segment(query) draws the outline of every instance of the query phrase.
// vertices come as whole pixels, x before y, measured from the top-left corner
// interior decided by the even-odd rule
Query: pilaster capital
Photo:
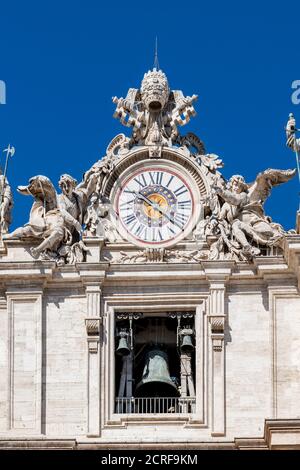
[[[233,269],[235,265],[235,261],[223,260],[225,261],[203,261],[202,264],[206,277],[210,284],[211,288],[214,286],[224,286],[229,279]]]
[[[109,264],[105,262],[90,263],[84,262],[86,263],[77,263],[77,267],[81,280],[85,286],[98,285],[102,285],[104,281],[106,276],[106,272],[109,266]]]

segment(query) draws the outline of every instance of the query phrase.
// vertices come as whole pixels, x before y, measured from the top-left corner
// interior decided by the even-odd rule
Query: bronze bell
[[[126,356],[130,354],[130,350],[128,346],[128,340],[127,342],[128,336],[128,332],[126,331],[120,331],[119,336],[120,339],[119,340],[118,348],[116,350],[116,354],[117,354],[121,356]]]
[[[180,348],[182,353],[188,353],[193,351],[194,347],[192,340],[193,330],[188,328],[186,328],[181,330],[180,335],[182,337],[181,348]]]
[[[145,354],[145,364],[141,381],[137,385],[135,393],[135,396],[140,397],[171,397],[178,396],[178,391],[177,387],[170,376],[168,364],[168,357],[166,352],[165,352],[156,346]]]

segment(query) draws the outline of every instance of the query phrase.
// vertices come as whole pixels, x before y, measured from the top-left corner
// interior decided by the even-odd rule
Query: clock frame
[[[200,196],[198,187],[192,175],[177,163],[162,159],[150,161],[152,160],[141,161],[128,168],[120,175],[113,188],[111,198],[116,226],[122,237],[137,246],[145,248],[164,248],[173,246],[188,236],[199,220],[200,212]]]

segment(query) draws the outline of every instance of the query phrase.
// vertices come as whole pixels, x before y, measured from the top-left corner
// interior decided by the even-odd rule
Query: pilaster
[[[15,285],[14,287],[7,287],[6,295],[7,299],[8,329],[8,404],[7,429],[16,433],[21,432],[25,434],[41,434],[43,425],[42,420],[42,336],[43,310],[43,285],[33,285],[29,287]]]
[[[100,344],[101,330],[100,326],[102,321],[101,316],[101,288],[105,275],[105,271],[106,263],[102,267],[101,263],[80,263],[78,265],[81,279],[85,286],[87,303],[87,315],[85,320],[87,344],[87,437],[99,437],[101,434],[101,412],[100,408],[101,386],[101,349]]]
[[[203,263],[206,275],[209,282],[210,296],[210,305],[208,318],[210,326],[211,348],[211,390],[212,404],[211,409],[212,431],[212,436],[221,436],[225,435],[226,402],[225,391],[225,345],[224,340],[227,311],[226,304],[226,283],[230,275],[234,263],[223,261],[221,262]]]

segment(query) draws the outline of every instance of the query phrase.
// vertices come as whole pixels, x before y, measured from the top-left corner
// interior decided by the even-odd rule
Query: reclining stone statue
[[[59,183],[62,193],[58,196],[52,183],[47,177],[40,175],[30,178],[28,186],[19,186],[18,190],[21,194],[34,196],[34,202],[30,212],[29,222],[22,227],[18,228],[3,238],[8,239],[19,238],[21,239],[30,238],[42,240],[40,244],[36,247],[31,247],[30,251],[33,257],[38,258],[41,254],[43,258],[56,259],[59,264],[63,264],[66,258],[70,257],[75,251],[78,255],[78,243],[84,252],[84,247],[80,239],[81,230],[84,216],[89,196],[93,191],[96,183],[95,179],[91,178],[87,188],[77,188],[77,182],[69,175],[66,174],[61,176]],[[70,246],[69,250],[65,249]]]

